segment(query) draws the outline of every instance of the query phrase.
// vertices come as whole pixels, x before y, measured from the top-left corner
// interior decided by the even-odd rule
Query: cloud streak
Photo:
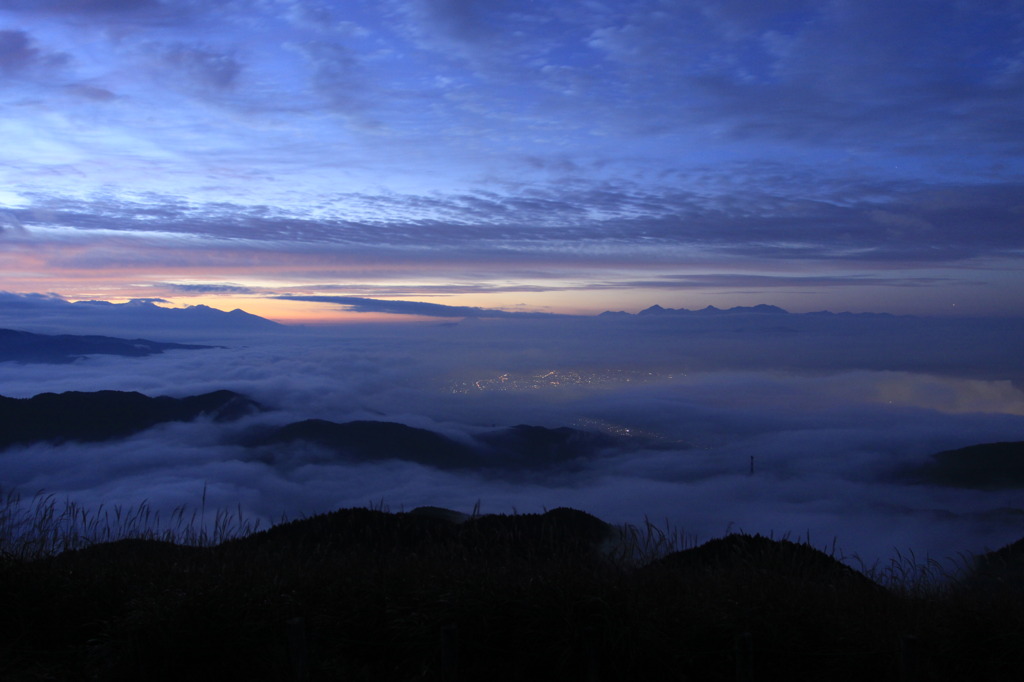
[[[394,300],[384,300],[368,298],[337,296],[284,296],[280,300],[288,300],[327,303],[339,305],[355,312],[407,315],[448,318],[548,318],[559,316],[547,313],[514,312],[463,306],[456,306],[412,301]]]

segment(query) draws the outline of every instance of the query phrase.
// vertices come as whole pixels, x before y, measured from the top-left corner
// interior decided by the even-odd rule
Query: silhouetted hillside
[[[303,441],[321,446],[332,451],[339,461],[368,461],[399,459],[445,468],[471,467],[478,463],[471,449],[439,434],[393,422],[371,421],[357,421],[341,423],[312,419],[287,425],[267,434],[250,438],[248,444],[252,446],[271,446],[275,444]],[[270,448],[265,458],[271,463],[281,463],[281,454]]]
[[[711,572],[721,576],[743,575],[754,572],[762,576],[807,589],[813,586],[833,590],[839,587],[864,596],[878,596],[882,591],[879,585],[828,554],[805,543],[771,539],[760,535],[731,534],[726,537],[712,540],[700,546],[672,553],[651,564],[647,570],[653,572],[667,572],[680,576],[693,575],[700,572]]]
[[[873,680],[1020,680],[1024,659],[1017,636],[1024,628],[1024,590],[955,583],[938,590],[886,589],[810,545],[735,534],[662,557],[608,552],[609,541],[642,543],[643,530],[614,528],[581,510],[557,509],[541,514],[468,516],[431,508],[396,514],[370,509],[343,509],[209,546],[188,547],[161,540],[125,539],[31,561],[0,554],[0,679],[13,681],[51,679],[170,680],[439,680],[714,680],[763,679],[852,681]]]
[[[591,457],[602,449],[620,443],[615,439],[606,435],[564,427],[554,428],[526,425],[516,426],[485,433],[478,436],[478,440],[490,449],[489,459],[503,467],[530,469],[570,463],[575,460]]]
[[[601,449],[616,442],[613,438],[564,427],[553,429],[543,427],[522,425],[483,433],[470,443],[459,442],[434,432],[397,423],[378,421],[358,421],[339,423],[314,419],[290,424],[267,433],[252,433],[246,441],[247,446],[261,448],[257,457],[269,463],[287,466],[291,460],[288,450],[276,449],[274,445],[303,441],[323,447],[340,461],[373,461],[395,459],[414,462],[443,469],[539,469],[562,466],[581,458],[592,456]]]
[[[161,353],[167,350],[193,350],[213,348],[212,346],[154,342],[142,339],[130,340],[104,336],[80,335],[46,335],[0,328],[0,362],[11,361],[26,363],[69,363],[86,355],[97,354],[137,357]]]
[[[1024,442],[1001,442],[995,443],[974,445],[959,449],[940,452],[932,455],[931,461],[909,473],[924,482],[947,486],[982,489],[997,489],[1024,488]]]
[[[179,399],[163,396],[152,398],[139,393],[115,391],[46,393],[29,398],[21,399],[0,396],[0,448],[33,442],[100,441],[128,436],[164,422],[189,421],[204,415],[218,421],[229,421],[261,409],[260,405],[246,397],[230,391],[223,390]]]
[[[474,561],[503,559],[513,562],[574,555],[589,560],[595,557],[604,543],[612,536],[612,527],[598,518],[578,510],[560,508],[540,514],[488,515],[472,516],[459,523],[419,510],[396,514],[354,507],[277,525],[270,529],[224,543],[218,551],[258,551],[285,554],[310,552],[327,553],[380,552],[390,556],[414,556],[439,552],[449,553],[453,560]]]
[[[996,550],[975,557],[971,567],[968,584],[973,588],[980,589],[987,593],[1005,594],[1009,589],[1024,595],[1024,537],[1016,541]]]

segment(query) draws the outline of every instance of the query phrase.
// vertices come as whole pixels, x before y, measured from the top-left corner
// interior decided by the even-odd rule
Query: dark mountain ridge
[[[139,357],[162,353],[168,350],[197,350],[215,348],[217,346],[157,342],[141,339],[131,339],[94,335],[47,335],[9,329],[0,329],[0,362],[11,361],[23,363],[44,363],[61,364],[81,360],[84,356],[100,354],[133,357]]]
[[[783,539],[778,540],[760,535],[731,534],[724,537],[711,540],[700,546],[671,553],[646,566],[648,570],[683,575],[708,571],[723,575],[757,572],[783,580],[795,580],[807,585],[812,584],[829,587],[842,586],[849,590],[860,590],[864,596],[876,595],[882,590],[878,584],[826,553],[807,544]]]
[[[1023,591],[1004,581],[975,585],[959,582],[945,590],[919,594],[885,588],[809,544],[734,534],[659,558],[607,552],[608,539],[631,537],[588,513],[563,507],[540,514],[474,515],[455,523],[431,514],[344,508],[209,546],[185,546],[162,540],[125,539],[28,561],[0,555],[0,595],[5,606],[0,628],[0,679],[208,680],[369,679],[385,681],[471,679],[502,681],[610,679],[699,680],[753,679],[752,669],[759,679],[814,680],[906,680],[909,665],[925,680],[1019,680],[1024,658],[1014,634],[1021,632]]]
[[[187,325],[205,322],[220,325],[229,325],[235,328],[247,328],[252,330],[281,328],[280,324],[237,308],[227,312],[203,304],[187,306],[183,308],[174,308],[159,306],[154,300],[144,299],[134,299],[125,303],[116,303],[100,300],[77,301],[69,305],[84,311],[101,311],[146,318],[171,320]]]
[[[753,306],[737,306],[726,309],[722,309],[709,305],[699,310],[664,308],[656,304],[637,313],[638,316],[664,315],[695,315],[746,314],[750,313],[761,314],[788,314],[788,311],[774,305],[760,304]]]
[[[203,415],[221,423],[264,409],[259,404],[240,394],[225,390],[184,398],[150,397],[140,393],[107,390],[94,392],[45,393],[22,399],[0,396],[0,448],[36,442],[60,443],[68,441],[93,442],[125,437],[143,431],[160,423],[190,421]]]
[[[272,464],[288,466],[290,454],[278,446],[299,442],[311,443],[328,450],[339,463],[396,460],[403,460],[443,469],[492,469],[515,470],[571,467],[574,463],[595,455],[603,448],[620,444],[610,436],[563,427],[553,429],[539,426],[520,425],[485,432],[465,443],[432,431],[387,421],[356,421],[340,423],[314,419],[292,423],[276,429],[252,431],[244,440],[244,444],[257,450],[256,458]],[[302,462],[308,461],[309,453],[304,453]]]
[[[697,318],[724,317],[748,315],[767,315],[809,317],[862,318],[893,318],[898,317],[888,313],[862,313],[842,312],[836,313],[826,310],[804,313],[793,313],[781,307],[769,304],[759,304],[752,306],[736,306],[728,308],[720,308],[710,305],[700,309],[674,308],[668,308],[655,304],[634,314],[623,311],[604,311],[596,317],[614,318],[633,317],[693,317]],[[904,315],[903,318],[912,317]]]
[[[14,294],[0,291],[0,327],[22,329],[41,334],[59,335],[72,333],[114,336],[124,339],[133,339],[140,336],[170,341],[206,342],[212,338],[216,344],[226,338],[244,337],[254,333],[287,333],[288,327],[240,309],[224,311],[204,305],[196,305],[179,308],[168,307],[163,299],[136,299],[121,303],[99,300],[68,301],[56,295]]]
[[[274,446],[302,441],[321,446],[331,451],[341,461],[355,461],[360,462],[399,459],[446,468],[466,468],[479,463],[472,449],[449,438],[431,431],[393,422],[375,421],[357,421],[338,423],[317,419],[311,419],[289,424],[268,432],[251,434],[244,443],[252,447],[263,447],[267,450],[263,458],[272,463],[281,463],[284,457]]]
[[[998,442],[972,445],[962,448],[934,453],[926,463],[904,472],[906,477],[916,482],[944,486],[992,490],[1024,488],[1024,442]]]
[[[560,507],[540,514],[491,514],[468,516],[461,523],[447,520],[434,512],[421,513],[419,509],[409,512],[393,513],[370,509],[348,508],[276,525],[266,530],[222,543],[219,547],[230,552],[272,549],[283,553],[372,551],[393,554],[417,554],[441,549],[480,558],[496,552],[506,554],[514,551],[519,560],[557,554],[595,558],[602,549],[602,544],[616,533],[613,527],[595,516],[579,510]]]

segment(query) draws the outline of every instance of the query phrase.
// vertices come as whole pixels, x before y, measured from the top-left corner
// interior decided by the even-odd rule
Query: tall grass
[[[190,511],[184,504],[163,515],[145,500],[134,506],[115,505],[111,507],[102,504],[92,509],[70,499],[59,500],[55,495],[39,491],[27,500],[16,490],[0,491],[0,556],[23,560],[34,560],[93,545],[127,539],[158,540],[199,547],[213,546],[230,539],[246,536],[259,530],[259,522],[245,519],[240,507],[234,511],[219,509],[207,520],[206,491],[204,487],[201,507]]]
[[[975,559],[971,554],[962,553],[942,559],[931,557],[919,558],[912,549],[902,553],[898,548],[894,548],[892,556],[885,562],[879,561],[869,567],[856,555],[847,562],[872,580],[893,592],[905,596],[938,596],[959,586],[972,572]]]
[[[641,525],[627,524],[614,527],[611,537],[599,548],[615,562],[627,567],[643,566],[668,554],[697,546],[698,540],[696,536],[687,536],[683,529],[673,526],[667,519],[662,528],[645,516]]]
[[[736,680],[739,641],[757,678],[841,682],[869,680],[1024,680],[1024,591],[1000,581],[974,588],[966,581],[933,588],[946,570],[940,563],[905,553],[865,571],[884,588],[822,560],[809,544],[739,534],[673,558],[672,553],[698,547],[697,539],[664,522],[622,526],[599,553],[532,515],[474,515],[460,524],[418,514],[391,513],[383,501],[275,526],[262,534],[238,513],[207,513],[205,500],[192,512],[180,507],[163,516],[149,506],[87,508],[40,492],[28,499],[7,490],[0,503],[0,598],[6,618],[0,618],[0,680],[16,682],[47,679],[163,680],[362,680],[406,682],[452,679],[451,649],[457,644],[458,679],[579,681],[599,679]],[[156,540],[209,549],[198,550],[161,544],[121,543],[48,559],[65,551],[126,539]],[[589,537],[590,523],[570,528]]]

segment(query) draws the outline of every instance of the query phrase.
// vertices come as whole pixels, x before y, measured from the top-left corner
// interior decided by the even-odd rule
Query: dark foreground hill
[[[435,508],[395,514],[365,509],[343,509],[209,547],[185,547],[166,542],[127,539],[35,561],[0,559],[0,679],[9,680],[465,680],[550,680],[589,682],[597,680],[1019,680],[1024,669],[1024,603],[1020,590],[980,591],[955,586],[933,591],[888,590],[806,544],[734,535],[652,561],[624,560],[629,541],[638,539],[578,510],[559,509],[543,514],[467,517]]]
[[[162,353],[168,350],[196,350],[214,348],[211,346],[158,342],[141,339],[125,339],[107,336],[87,335],[47,335],[0,328],[0,362],[11,361],[23,363],[50,363],[59,364],[72,362],[88,355],[112,355],[130,357],[139,357]]]
[[[114,391],[46,393],[23,399],[0,396],[0,449],[19,444],[74,441],[93,442],[129,436],[165,422],[190,421],[204,415],[216,421],[229,421],[261,409],[259,404],[244,396],[230,391],[223,390],[184,398],[151,397],[135,392]]]

